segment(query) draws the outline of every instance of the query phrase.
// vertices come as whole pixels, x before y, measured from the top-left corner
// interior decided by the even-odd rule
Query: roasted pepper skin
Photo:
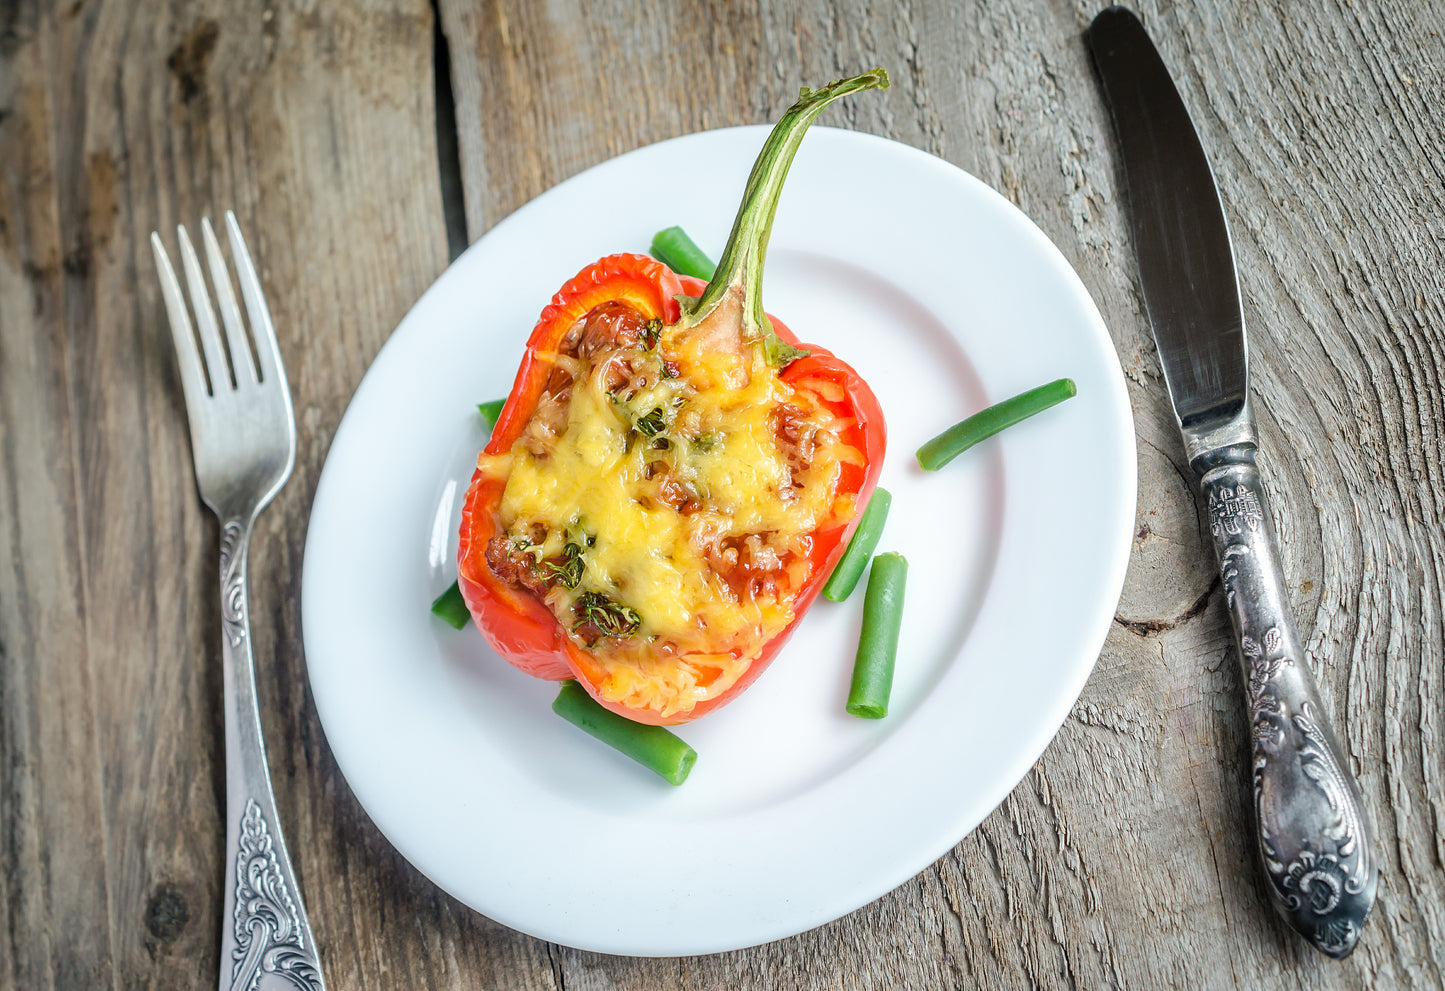
[[[811,553],[812,573],[794,602],[795,619],[767,644],[745,673],[724,693],[668,718],[599,698],[601,704],[625,717],[644,723],[671,724],[689,721],[718,708],[749,686],[776,656],[818,594],[849,540],[879,476],[886,444],[886,429],[881,409],[871,389],[851,367],[824,348],[802,344],[782,322],[769,317],[779,339],[811,352],[782,369],[781,378],[794,388],[812,395],[845,423],[841,440],[861,452],[863,464],[843,464],[838,494],[856,496],[853,520],[814,535]],[[505,483],[476,470],[463,507],[458,558],[459,586],[474,621],[499,654],[519,669],[542,679],[575,678],[596,698],[601,669],[589,652],[572,641],[554,615],[530,593],[503,583],[492,572],[485,559],[487,542],[499,533],[498,510]],[[663,264],[646,256],[622,254],[601,258],[563,286],[543,312],[529,338],[517,376],[484,454],[505,454],[522,433],[544,391],[552,366],[537,356],[555,350],[572,326],[596,305],[619,299],[648,317],[672,324],[679,318],[678,295],[699,296],[706,283],[674,273]]]

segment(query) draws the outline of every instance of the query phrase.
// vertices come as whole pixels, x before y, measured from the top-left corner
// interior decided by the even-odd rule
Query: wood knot
[[[62,267],[66,274],[78,279],[87,279],[91,272],[91,264],[92,256],[91,247],[87,240],[83,239],[64,255],[62,262]]]
[[[172,50],[166,63],[179,85],[182,102],[189,103],[204,91],[207,65],[216,45],[219,33],[219,26],[214,20],[201,19]]]
[[[190,919],[189,906],[179,889],[167,882],[161,882],[152,893],[145,914],[145,922],[147,930],[153,938],[162,943],[173,942],[184,930]]]

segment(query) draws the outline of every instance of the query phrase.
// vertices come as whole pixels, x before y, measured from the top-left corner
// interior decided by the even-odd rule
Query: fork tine
[[[232,287],[229,271],[208,218],[202,217],[202,239],[207,262],[225,330],[228,349],[237,386],[256,383],[257,377],[245,331]]]
[[[152,231],[151,241],[171,330],[188,418],[194,435],[198,422],[199,405],[206,400],[207,386],[200,356],[196,346],[182,291],[171,262],[158,234]]]
[[[178,230],[183,265],[202,349],[205,356],[207,372],[210,382],[212,395],[219,395],[233,386],[226,358],[223,351],[214,313],[206,286],[205,279],[191,241],[184,227],[179,225]]]
[[[237,270],[238,283],[244,300],[255,340],[262,382],[278,382],[290,399],[276,335],[256,270],[233,212],[228,210],[226,214],[227,232]]]

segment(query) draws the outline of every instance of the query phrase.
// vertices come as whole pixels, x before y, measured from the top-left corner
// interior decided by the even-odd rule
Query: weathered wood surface
[[[1079,36],[1094,6],[1065,2],[790,5],[775,10],[579,2],[366,2],[0,2],[0,989],[193,988],[215,980],[222,866],[215,527],[194,495],[185,427],[145,234],[234,206],[260,263],[295,395],[300,439],[296,474],[264,518],[253,553],[253,587],[273,606],[255,619],[263,716],[279,803],[332,988],[1441,987],[1445,977],[1445,359],[1445,43],[1428,5],[1389,1],[1141,4],[1143,14],[1197,119],[1230,212],[1253,345],[1257,407],[1295,607],[1325,698],[1350,753],[1379,837],[1381,899],[1358,952],[1342,964],[1314,955],[1271,915],[1253,865],[1238,666],[1142,310],[1110,131]],[[439,893],[394,853],[353,800],[327,748],[305,684],[296,595],[307,512],[329,440],[362,373],[396,322],[447,262],[447,125],[437,141],[434,17],[449,50],[466,235],[471,238],[559,180],[623,150],[701,128],[773,119],[800,86],[879,63],[895,80],[885,99],[858,101],[824,119],[910,142],[972,171],[1008,195],[1053,238],[1089,287],[1113,334],[1134,401],[1140,468],[1137,539],[1116,622],[1090,682],[1056,741],[1006,802],[946,857],[898,890],[839,922],[769,946],[703,958],[655,962],[579,953],[506,931]]]

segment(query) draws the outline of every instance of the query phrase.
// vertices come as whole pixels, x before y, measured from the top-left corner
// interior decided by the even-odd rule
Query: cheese
[[[574,375],[564,429],[544,445],[522,439],[492,464],[506,483],[499,510],[501,528],[520,540],[546,533],[532,549],[538,560],[561,555],[569,542],[582,545],[583,575],[573,589],[550,588],[544,600],[569,630],[577,624],[573,606],[584,593],[599,593],[633,610],[641,624],[633,636],[584,645],[605,671],[598,689],[607,698],[670,715],[727,691],[766,644],[793,620],[793,598],[810,576],[807,536],[832,519],[842,458],[848,456],[825,409],[798,395],[767,366],[757,346],[736,350],[700,348],[664,335],[655,351],[605,352],[567,368]],[[777,435],[773,411],[785,401],[812,409],[819,445],[810,465],[792,467]],[[773,580],[760,594],[734,587],[716,565],[732,564],[745,546]],[[664,374],[664,361],[679,374]]]

